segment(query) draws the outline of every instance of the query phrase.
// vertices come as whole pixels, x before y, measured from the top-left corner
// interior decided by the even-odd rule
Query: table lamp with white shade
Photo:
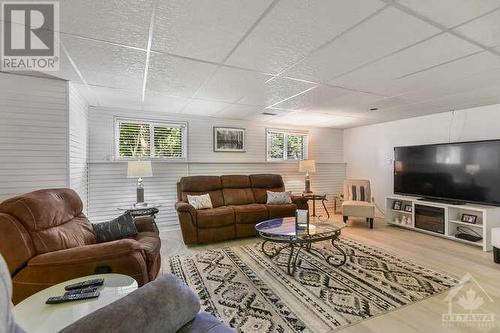
[[[151,161],[128,161],[127,176],[129,178],[138,178],[137,183],[137,201],[135,206],[144,206],[148,205],[144,202],[144,194],[143,179],[141,178],[148,177],[152,177],[152,170]]]
[[[299,172],[304,172],[306,173],[305,182],[305,189],[304,193],[312,193],[311,189],[310,188],[310,177],[309,173],[315,172],[316,170],[315,160],[301,160],[299,163]]]

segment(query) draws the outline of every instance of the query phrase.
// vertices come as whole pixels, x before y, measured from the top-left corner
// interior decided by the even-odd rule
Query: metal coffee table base
[[[287,266],[287,273],[292,276],[294,275],[297,264],[299,253],[303,250],[322,258],[329,264],[335,267],[339,267],[346,263],[346,254],[344,250],[334,242],[340,234],[340,231],[332,236],[325,239],[321,237],[312,237],[309,239],[292,239],[282,238],[266,237],[266,235],[261,235],[264,239],[261,248],[263,253],[271,259],[277,256],[284,250],[288,250],[289,252]],[[341,263],[336,263],[331,259],[335,259],[333,255],[327,256],[320,251],[312,247],[312,243],[324,240],[331,240],[332,245],[343,257]],[[281,243],[286,244],[279,248],[275,248],[271,251],[266,250],[265,246],[268,242],[275,243]]]

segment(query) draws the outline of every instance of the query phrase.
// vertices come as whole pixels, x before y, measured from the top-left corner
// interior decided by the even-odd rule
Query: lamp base
[[[142,187],[137,187],[136,191],[136,195],[137,201],[136,205],[144,204],[144,188]]]
[[[310,188],[310,179],[309,181],[308,176],[305,181],[305,188],[304,193],[312,193],[311,189]]]

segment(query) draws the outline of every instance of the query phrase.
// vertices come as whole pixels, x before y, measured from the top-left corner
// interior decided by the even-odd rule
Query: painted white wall
[[[88,111],[89,105],[83,96],[75,85],[69,83],[69,111],[69,186],[77,192],[82,200],[85,214],[87,212],[88,192],[88,143],[89,139],[88,116]]]
[[[67,187],[69,175],[68,170],[68,114],[67,85],[66,81],[0,73],[0,201],[19,194],[43,188]]]
[[[117,216],[117,207],[132,204],[135,200],[135,179],[126,179],[126,162],[114,161],[114,117],[129,117],[149,120],[184,121],[188,123],[188,160],[180,162],[169,162],[161,161],[153,162],[153,177],[144,179],[146,202],[163,204],[157,221],[163,230],[179,227],[174,205],[176,200],[176,183],[182,176],[207,174],[211,175],[265,173],[277,173],[283,176],[288,190],[303,191],[304,175],[298,172],[298,162],[278,162],[267,163],[266,158],[266,128],[277,128],[267,124],[236,120],[162,113],[139,110],[90,108],[89,118],[90,138],[89,183],[89,216],[92,222],[103,221]],[[281,128],[305,130],[309,132],[309,158],[317,160],[317,173],[312,175],[312,189],[326,193],[331,197],[340,192],[345,175],[345,165],[343,159],[343,130],[316,128],[297,128],[280,126]],[[213,126],[246,127],[246,153],[213,153],[212,140]]]
[[[454,142],[494,139],[500,139],[500,105],[486,106],[419,117],[365,126],[344,130],[344,155],[347,166],[346,172],[347,178],[362,178],[371,180],[376,202],[383,210],[385,197],[393,193],[393,148],[397,146]]]

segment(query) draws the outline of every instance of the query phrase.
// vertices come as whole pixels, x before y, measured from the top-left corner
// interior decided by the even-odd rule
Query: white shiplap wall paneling
[[[265,128],[272,127],[264,123],[210,118],[135,110],[100,108],[91,107],[89,113],[89,216],[92,222],[100,222],[114,218],[119,214],[118,207],[134,204],[136,197],[136,179],[126,179],[126,162],[114,160],[114,117],[126,117],[150,120],[177,121],[184,121],[188,123],[188,160],[173,162],[159,161],[153,162],[153,178],[144,178],[146,202],[163,205],[156,220],[161,230],[168,230],[178,227],[178,220],[174,207],[176,200],[176,183],[181,177],[191,175],[212,175],[266,173],[277,173],[283,176],[287,190],[301,192],[304,187],[304,174],[298,172],[298,162],[288,162],[268,163],[265,156],[266,148]],[[309,157],[317,161],[317,173],[311,175],[313,190],[327,194],[330,199],[328,203],[329,207],[333,207],[333,196],[341,192],[346,169],[343,159],[343,130],[319,128],[299,128],[282,126],[280,128],[306,130],[309,134]],[[212,140],[212,126],[246,127],[246,141],[247,145],[245,153],[213,153]],[[318,212],[322,210],[318,203]]]
[[[76,191],[80,196],[84,205],[84,212],[87,212],[88,190],[88,143],[89,139],[88,134],[88,104],[83,96],[74,85],[70,83],[69,88],[69,157],[70,187]]]
[[[67,85],[66,81],[0,73],[0,201],[12,196],[42,188],[66,187],[68,176],[68,140]]]

